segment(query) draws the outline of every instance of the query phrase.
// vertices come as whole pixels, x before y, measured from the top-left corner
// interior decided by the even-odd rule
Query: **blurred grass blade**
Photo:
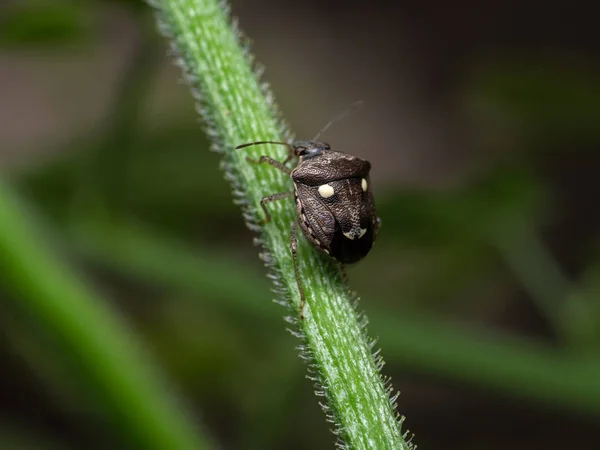
[[[395,316],[389,313],[373,311],[370,315],[370,329],[378,335],[381,344],[395,361],[406,368],[505,392],[511,395],[551,403],[566,408],[600,414],[600,358],[596,355],[570,355],[531,339],[507,335],[487,330],[474,330],[426,315],[406,314]],[[68,238],[70,245],[80,254],[101,265],[137,278],[147,283],[197,295],[215,306],[260,321],[269,322],[279,314],[264,301],[268,286],[250,273],[245,263],[236,264],[205,248],[194,253],[186,243],[131,223],[104,225],[95,224],[75,225],[76,234]],[[219,283],[214,280],[227,279],[229,283]],[[244,299],[240,299],[240,291],[245,293]]]
[[[6,186],[0,183],[0,269],[2,286],[10,292],[21,308],[26,309],[57,342],[87,380],[89,386],[114,421],[137,448],[157,450],[194,450],[211,448],[206,439],[201,436],[181,409],[170,396],[170,390],[160,378],[155,367],[119,315],[104,301],[92,293],[51,251],[46,242],[39,236],[35,236],[15,198]]]
[[[550,252],[531,225],[527,224],[519,224],[515,226],[507,226],[491,235],[490,239],[509,269],[520,282],[539,312],[548,321],[555,333],[560,334],[566,331],[564,325],[565,318],[563,312],[564,306],[567,302],[567,295],[570,283]],[[569,341],[569,336],[561,336],[565,341]]]

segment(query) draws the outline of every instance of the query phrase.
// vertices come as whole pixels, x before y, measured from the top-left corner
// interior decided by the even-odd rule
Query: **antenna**
[[[242,144],[235,147],[236,150],[239,149],[255,145],[268,144],[273,144],[282,145],[286,146],[291,149],[291,144],[283,142],[271,141],[256,141],[258,142],[254,142]]]
[[[340,120],[357,111],[363,106],[364,102],[361,100],[355,102],[340,113],[327,123],[324,128],[321,129],[313,139],[313,141],[317,141],[320,135],[328,129],[335,123],[339,122]]]

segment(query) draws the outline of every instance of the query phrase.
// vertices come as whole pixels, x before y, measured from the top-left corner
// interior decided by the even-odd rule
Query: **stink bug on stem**
[[[250,162],[258,164],[267,163],[291,176],[294,184],[294,191],[273,194],[262,198],[260,203],[265,215],[262,223],[268,223],[272,218],[266,206],[267,203],[287,198],[293,195],[296,203],[297,217],[291,227],[290,248],[292,254],[297,284],[301,299],[299,310],[302,319],[305,300],[304,292],[299,276],[296,229],[298,224],[309,242],[318,250],[334,259],[343,265],[355,263],[364,258],[372,248],[380,223],[376,213],[369,175],[371,166],[369,162],[348,154],[331,150],[329,144],[315,141],[297,141],[290,143],[267,141],[258,141],[237,146],[236,149],[263,144],[275,144],[288,146],[289,155],[284,164],[268,156],[262,156],[257,160],[247,158]],[[297,156],[299,164],[293,169],[288,168],[285,164]]]
[[[265,215],[262,224],[268,223],[271,219],[271,215],[265,204],[294,196],[297,214],[296,219],[291,225],[290,247],[293,259],[296,280],[301,299],[299,313],[302,320],[305,297],[299,274],[297,251],[297,226],[299,226],[307,240],[318,250],[344,265],[355,263],[364,258],[372,248],[380,223],[376,213],[369,175],[371,164],[367,161],[345,153],[331,150],[329,144],[316,141],[318,134],[313,141],[295,141],[291,143],[272,141],[260,141],[238,145],[236,149],[255,145],[268,144],[285,145],[290,152],[283,163],[265,155],[261,156],[258,160],[247,158],[249,162],[257,164],[267,163],[290,176],[294,184],[294,191],[277,193],[262,198],[260,203]],[[297,159],[297,165],[292,170],[285,165],[293,159]],[[330,126],[332,121],[321,132]]]

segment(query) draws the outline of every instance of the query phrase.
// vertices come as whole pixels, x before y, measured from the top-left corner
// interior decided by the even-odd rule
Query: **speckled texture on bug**
[[[337,151],[323,150],[318,155],[308,158],[302,157],[291,175],[295,185],[295,196],[299,225],[307,239],[321,251],[346,264],[355,263],[366,256],[372,247],[378,225],[372,193],[369,182],[370,162]]]

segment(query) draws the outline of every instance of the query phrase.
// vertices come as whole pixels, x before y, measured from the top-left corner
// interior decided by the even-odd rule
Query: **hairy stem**
[[[312,374],[317,384],[316,392],[326,396],[327,402],[323,407],[337,427],[336,433],[348,448],[407,449],[394,409],[394,404],[380,375],[381,360],[373,357],[370,344],[352,304],[352,298],[344,284],[337,265],[315,251],[301,235],[298,240],[298,255],[301,276],[306,295],[305,320],[298,319],[299,297],[290,250],[290,229],[296,215],[292,200],[284,200],[269,204],[273,220],[261,229],[257,224],[260,218],[260,200],[263,196],[292,190],[290,177],[269,166],[265,167],[249,164],[245,157],[257,158],[265,154],[282,161],[286,155],[286,149],[271,144],[235,151],[235,145],[258,140],[280,140],[289,138],[289,133],[280,119],[272,97],[266,88],[260,84],[252,68],[249,55],[239,44],[239,34],[229,23],[227,12],[217,0],[163,0],[152,2],[158,11],[157,16],[163,32],[172,39],[174,49],[199,101],[199,110],[204,119],[215,149],[223,154],[223,164],[227,179],[232,182],[235,198],[243,207],[245,220],[250,228],[262,232],[263,257],[275,283],[279,302],[287,305],[292,315],[289,320],[296,325],[297,335],[303,340],[302,353],[309,360]]]

